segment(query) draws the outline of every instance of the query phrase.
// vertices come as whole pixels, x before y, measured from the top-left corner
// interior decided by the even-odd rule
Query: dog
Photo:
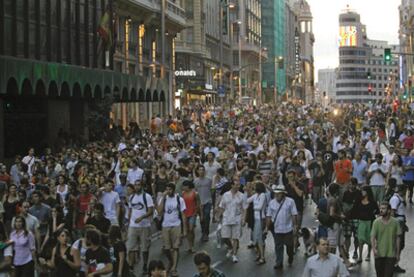
[[[316,230],[309,228],[305,227],[301,229],[299,235],[302,237],[304,246],[305,246],[305,256],[308,257],[315,255],[317,253],[316,246]]]

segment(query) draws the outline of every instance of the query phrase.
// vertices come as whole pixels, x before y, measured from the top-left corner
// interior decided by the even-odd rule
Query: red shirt
[[[11,176],[6,173],[2,174],[0,176],[0,181],[7,183],[5,184],[10,184]]]
[[[414,136],[408,136],[403,140],[404,148],[410,150],[413,148],[414,140]]]
[[[85,224],[84,221],[85,214],[87,213],[89,206],[90,201],[93,196],[92,194],[82,195],[82,194],[78,196],[77,205],[78,212],[77,223],[77,228],[83,228]]]
[[[189,192],[191,193],[187,193],[183,191],[182,194],[182,196],[185,202],[186,206],[184,213],[186,217],[192,217],[196,215],[197,211],[197,205],[196,192],[194,191]]]
[[[338,160],[335,164],[336,180],[338,184],[345,184],[349,182],[351,177],[352,167],[352,162],[348,159],[344,159],[346,160]]]

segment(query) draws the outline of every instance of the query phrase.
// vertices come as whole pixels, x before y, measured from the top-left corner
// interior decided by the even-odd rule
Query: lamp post
[[[263,103],[262,100],[262,54],[267,51],[267,48],[265,47],[262,48],[261,40],[260,41],[259,61],[259,82],[258,99],[258,105],[261,105]]]
[[[233,81],[234,75],[234,66],[233,51],[234,31],[234,24],[242,25],[241,24],[243,23],[239,20],[234,20],[236,21],[232,21],[230,25],[230,37],[229,41],[230,55],[230,94],[235,100],[234,89],[234,79]],[[240,37],[239,40],[239,64],[240,63],[240,58],[241,53],[240,48]],[[241,68],[241,64],[240,64],[239,65],[239,68]],[[239,79],[240,77],[240,71],[239,73]]]
[[[224,9],[232,9],[236,7],[237,6],[233,3],[227,3],[226,5],[226,1],[220,0],[219,11],[219,24],[220,40],[219,57],[220,61],[219,68],[219,85],[223,84],[223,58],[223,28],[224,30],[223,21],[223,17]],[[227,11],[227,18],[229,18],[229,15]],[[228,26],[227,24],[226,28],[226,30]],[[231,48],[231,43],[230,46]]]

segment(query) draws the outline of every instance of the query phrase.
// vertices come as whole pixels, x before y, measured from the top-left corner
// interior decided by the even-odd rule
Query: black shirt
[[[118,273],[120,260],[119,259],[119,253],[124,251],[125,255],[124,263],[123,265],[122,276],[127,276],[128,272],[128,266],[126,258],[127,256],[126,254],[127,252],[125,244],[121,241],[117,241],[110,249],[110,256],[112,261],[113,267],[113,272],[117,277]]]
[[[287,183],[286,187],[287,195],[287,196],[291,198],[295,201],[296,207],[298,212],[302,213],[304,209],[304,205],[303,196],[299,196],[296,192],[294,188]],[[296,185],[300,190],[304,192],[305,191],[304,188],[303,184],[296,182]]]
[[[88,273],[91,273],[101,269],[102,268],[107,264],[111,263],[111,259],[110,256],[109,251],[101,246],[99,246],[96,250],[88,249],[86,252],[85,257],[85,261],[88,267]],[[102,275],[96,275],[95,276],[99,277]]]
[[[88,219],[86,223],[94,226],[101,232],[105,234],[108,234],[111,223],[108,219],[102,216],[102,217],[98,219],[96,216],[89,218]]]

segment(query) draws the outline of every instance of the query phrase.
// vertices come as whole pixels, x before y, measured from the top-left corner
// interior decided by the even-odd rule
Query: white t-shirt
[[[35,161],[35,157],[33,156],[25,156],[22,160],[22,162],[28,166],[28,173],[31,177],[32,176],[32,172],[31,172],[33,164],[34,166]]]
[[[242,216],[243,212],[247,207],[247,203],[246,199],[242,193],[238,191],[234,196],[231,191],[227,191],[229,192],[224,193],[221,201],[219,207],[224,209],[223,216],[223,225],[234,225],[241,224]]]
[[[143,176],[144,172],[141,168],[138,167],[135,169],[132,168],[128,170],[127,177],[127,183],[131,184],[135,184],[135,181],[141,181]]]
[[[114,191],[106,192],[105,190],[103,193],[102,191],[101,201],[99,201],[103,204],[105,213],[105,217],[110,220],[112,219],[116,219],[117,217],[117,213],[116,204],[120,203],[120,199],[118,193]]]
[[[144,194],[140,193],[142,194],[135,194],[130,197],[129,206],[131,210],[131,214],[129,226],[132,227],[139,227],[141,228],[146,227],[150,227],[151,225],[151,219],[148,217],[142,220],[138,223],[135,223],[135,220],[140,217],[145,215],[147,212],[143,196]],[[145,193],[145,197],[147,206],[148,209],[155,206],[154,205],[152,198],[149,194]]]
[[[384,186],[385,184],[385,179],[383,175],[377,172],[374,172],[370,179],[370,186]],[[374,163],[370,165],[368,172],[370,173],[375,171],[378,169],[380,169],[385,175],[387,172],[387,167],[385,164],[381,163],[379,166],[377,162],[374,162]]]
[[[80,271],[83,272],[87,272],[88,270],[88,266],[86,263],[86,253],[87,249],[86,247],[86,243],[82,242],[81,244],[81,240],[83,239],[78,239],[72,244],[72,248],[79,251],[80,255],[81,262],[81,266]],[[1,274],[0,276],[1,277]]]
[[[218,169],[222,167],[221,166],[219,162],[213,161],[213,162],[210,166],[209,162],[205,162],[204,165],[205,171],[205,175],[208,179],[213,180],[215,175],[216,175]]]
[[[4,257],[12,257],[13,255],[13,250],[11,245],[7,247],[2,251],[4,251],[3,254]],[[0,277],[9,277],[9,274],[6,272],[0,272]]]
[[[181,225],[180,216],[179,217],[178,207],[177,194],[175,194],[174,197],[166,197],[164,208],[164,216],[162,224],[162,227],[176,227]],[[180,205],[180,211],[183,212],[185,211],[186,207],[185,203],[182,197],[179,197]],[[165,198],[161,198],[159,202],[159,205],[161,205]]]
[[[402,200],[398,193],[394,193],[394,194],[391,198],[389,202],[392,209],[397,211],[395,213],[400,216],[405,216],[405,207],[403,203],[403,198]]]

